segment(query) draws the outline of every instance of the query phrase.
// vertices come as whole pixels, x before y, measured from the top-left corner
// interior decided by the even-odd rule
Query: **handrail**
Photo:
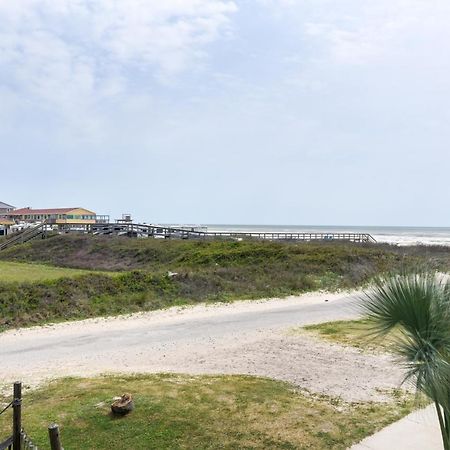
[[[43,233],[46,222],[44,222],[34,227],[26,229],[19,232],[9,239],[4,242],[0,244],[0,251],[4,250],[18,243],[24,243]]]
[[[149,236],[179,237],[208,238],[238,238],[236,239],[250,238],[270,240],[281,240],[310,241],[314,240],[331,241],[336,240],[369,243],[377,243],[376,239],[370,233],[342,232],[335,233],[333,232],[285,232],[263,231],[258,232],[226,231],[211,232],[211,231],[196,230],[158,225],[138,224],[134,223],[118,224],[108,223],[110,224],[98,224],[94,225],[90,228],[91,232],[106,232],[108,234],[120,232],[143,233]],[[43,233],[47,224],[44,222],[35,227],[26,229],[0,244],[0,251],[4,250],[16,244],[26,242],[34,238]]]
[[[4,242],[0,247],[1,250],[4,246],[5,248],[13,244],[18,241],[21,241],[26,237],[32,233],[31,229],[27,229],[20,232],[17,235],[10,239]]]
[[[111,224],[98,224],[93,226],[98,232],[107,231],[111,233],[119,231],[137,232],[141,232],[153,235],[163,235],[169,237],[174,234],[179,234],[182,236],[203,237],[201,238],[216,237],[247,238],[255,238],[273,240],[301,240],[305,241],[312,240],[339,240],[361,242],[368,242],[377,243],[376,239],[368,233],[354,233],[348,232],[344,233],[322,232],[274,232],[270,231],[252,232],[232,232],[222,231],[216,232],[196,230],[189,230],[182,228],[154,225],[130,223],[122,224]],[[109,230],[100,230],[106,228]]]

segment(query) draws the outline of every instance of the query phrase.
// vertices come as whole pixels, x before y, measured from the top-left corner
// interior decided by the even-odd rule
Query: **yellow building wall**
[[[55,222],[57,223],[68,224],[76,224],[85,225],[94,224],[96,223],[95,219],[83,219],[71,218],[67,218],[67,216],[95,216],[96,214],[95,212],[82,208],[77,208],[75,209],[70,211],[65,214],[66,218],[67,219],[59,219]]]
[[[96,213],[92,211],[90,211],[86,209],[81,208],[77,208],[68,212],[67,215],[96,215]]]
[[[84,224],[82,225],[94,224],[97,222],[96,221],[92,219],[56,219],[54,223],[59,224]]]

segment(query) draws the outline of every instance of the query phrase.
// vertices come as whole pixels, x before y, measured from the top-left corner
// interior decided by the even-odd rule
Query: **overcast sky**
[[[2,186],[0,200],[17,206],[48,207],[81,206],[116,217],[125,211],[146,222],[273,224],[396,225],[450,226],[450,25],[450,1],[441,0],[0,0],[0,161]]]

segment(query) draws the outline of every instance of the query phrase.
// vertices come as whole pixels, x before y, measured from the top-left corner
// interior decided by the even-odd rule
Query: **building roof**
[[[0,209],[5,209],[14,208],[14,206],[10,205],[0,201]]]
[[[22,215],[43,215],[62,214],[66,214],[70,212],[78,209],[82,209],[86,211],[91,212],[83,208],[77,207],[70,208],[61,208],[41,209],[23,208],[12,211],[8,213],[9,216]]]

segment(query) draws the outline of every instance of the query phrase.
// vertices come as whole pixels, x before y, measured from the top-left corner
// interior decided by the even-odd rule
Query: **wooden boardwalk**
[[[5,250],[16,245],[20,244],[25,243],[38,237],[46,237],[46,227],[45,223],[42,223],[30,228],[8,235],[5,239],[0,242],[0,251]]]
[[[239,241],[244,240],[295,241],[302,241],[306,242],[313,241],[324,241],[329,242],[336,241],[340,241],[360,243],[376,243],[376,241],[369,233],[299,232],[214,232],[198,229],[186,227],[180,228],[169,226],[165,226],[129,223],[107,223],[103,224],[97,224],[88,226],[84,232],[96,235],[114,235],[141,238],[170,239],[216,239],[235,240]],[[5,250],[16,245],[21,244],[40,237],[44,238],[47,237],[47,227],[45,223],[13,234],[0,242],[0,251]],[[71,231],[78,234],[81,231]],[[69,229],[65,232],[71,232]]]
[[[164,226],[130,223],[103,224],[93,225],[89,228],[89,232],[98,235],[109,235],[113,234],[134,237],[172,238],[189,239],[232,239],[237,240],[252,239],[278,241],[341,241],[365,243],[376,243],[376,240],[368,233],[298,232],[223,232],[200,231],[193,228],[180,228]]]

